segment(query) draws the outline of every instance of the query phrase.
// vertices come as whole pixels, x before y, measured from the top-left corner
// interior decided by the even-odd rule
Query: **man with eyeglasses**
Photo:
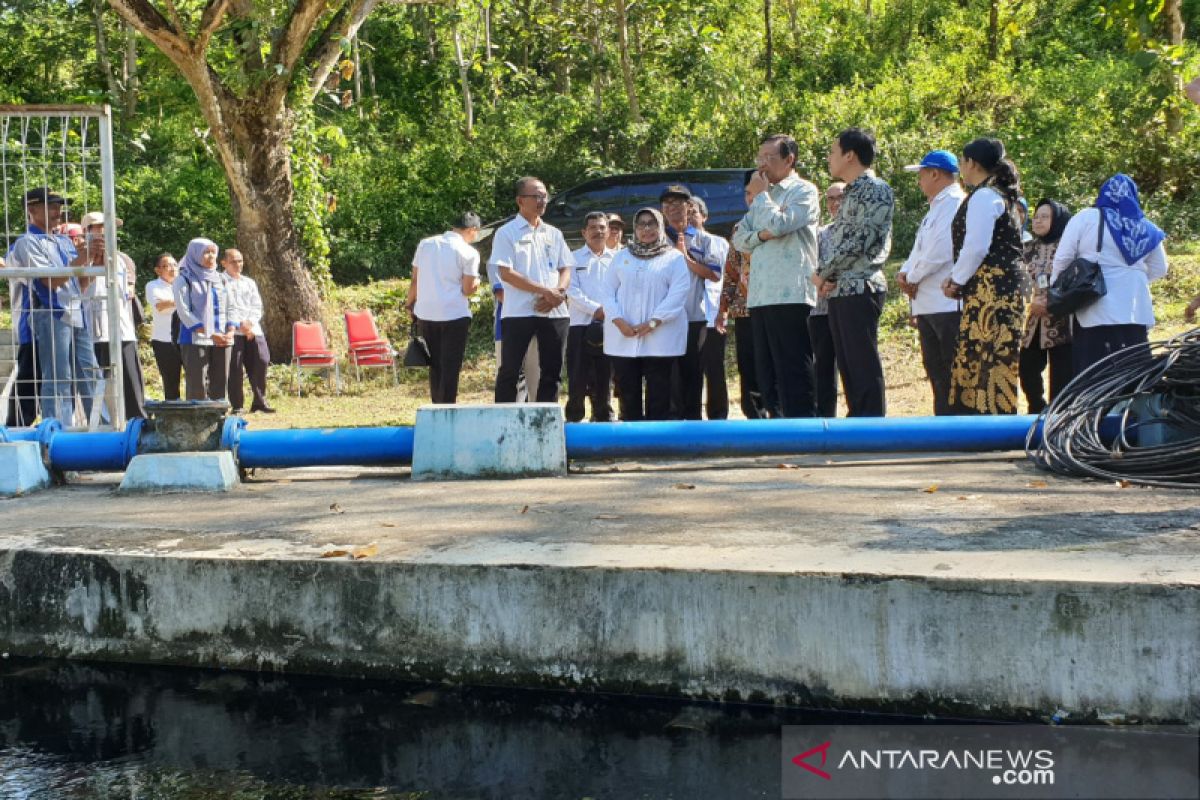
[[[817,227],[819,220],[819,192],[814,184],[797,176],[798,145],[792,137],[777,133],[762,139],[756,160],[758,168],[745,188],[753,200],[735,232],[732,245],[743,253],[753,254],[753,266],[747,299],[754,339],[756,374],[765,414],[771,417],[813,417],[815,412],[813,351],[807,324],[810,312],[817,301],[817,291],[811,280],[818,266]]]
[[[557,402],[566,342],[570,321],[566,300],[574,259],[560,231],[542,220],[549,196],[542,181],[534,177],[523,177],[516,184],[517,216],[497,231],[489,263],[494,264],[505,292],[501,318],[501,358],[496,380],[495,403],[517,403],[517,392],[522,362],[532,340],[537,340],[540,376],[535,396],[537,402]]]
[[[689,209],[693,196],[687,186],[675,184],[667,187],[660,196],[661,210],[666,223],[666,236],[685,257],[690,276],[691,284],[685,308],[688,324],[686,349],[673,371],[672,388],[672,418],[695,420],[702,419],[702,403],[704,374],[702,352],[708,323],[709,293],[706,287],[713,283],[719,301],[719,288],[724,260],[724,253],[713,236],[689,223]]]

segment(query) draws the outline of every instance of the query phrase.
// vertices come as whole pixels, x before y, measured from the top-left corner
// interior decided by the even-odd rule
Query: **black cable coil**
[[[1200,488],[1200,329],[1194,329],[1167,341],[1123,349],[1103,359],[1076,376],[1041,414],[1026,439],[1026,455],[1040,468],[1059,473],[1173,488]],[[1037,433],[1040,426],[1042,434],[1039,443]]]

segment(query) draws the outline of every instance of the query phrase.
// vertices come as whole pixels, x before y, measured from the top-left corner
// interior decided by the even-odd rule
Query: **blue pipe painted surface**
[[[228,428],[222,442],[229,440],[240,468],[249,468],[351,465],[384,465],[407,464],[412,462],[414,433],[411,427],[308,429],[289,429],[257,431],[240,429],[230,437]]]
[[[813,419],[678,421],[623,423],[570,423],[565,426],[567,454],[571,459],[628,456],[766,455],[770,454],[870,452],[923,452],[940,451],[969,452],[1023,450],[1030,428],[1037,423],[1037,416],[994,416]]]
[[[137,446],[144,420],[132,419],[124,431],[86,432],[67,432],[58,430],[48,437],[48,444],[43,440],[48,453],[48,463],[57,471],[123,471],[137,452]]]

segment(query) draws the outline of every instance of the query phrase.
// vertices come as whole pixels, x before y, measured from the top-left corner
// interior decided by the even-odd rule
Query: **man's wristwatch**
[[[661,325],[661,321],[657,319],[650,319],[647,324],[649,329],[653,330],[657,328]]]

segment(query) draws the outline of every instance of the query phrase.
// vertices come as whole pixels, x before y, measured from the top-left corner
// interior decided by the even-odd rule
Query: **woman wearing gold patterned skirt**
[[[1017,412],[1021,337],[1024,321],[1024,272],[1021,230],[1016,211],[1020,194],[1019,177],[1015,165],[1006,157],[1003,144],[998,139],[978,138],[965,146],[960,161],[961,176],[970,189],[952,224],[955,264],[942,289],[948,296],[962,299],[962,311],[957,350],[951,373],[949,402],[954,414],[1008,414]]]

